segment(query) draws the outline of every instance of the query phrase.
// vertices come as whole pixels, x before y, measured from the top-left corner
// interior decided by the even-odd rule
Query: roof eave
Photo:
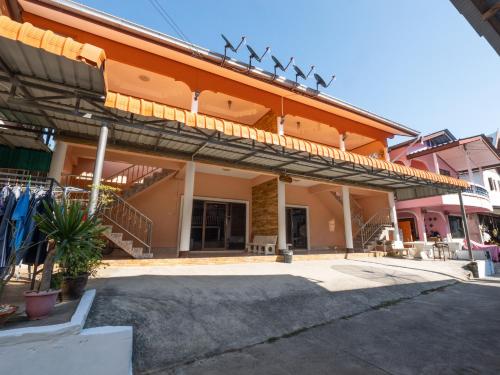
[[[64,11],[79,14],[91,19],[133,34],[144,39],[149,39],[186,54],[195,59],[201,58],[193,55],[193,51],[202,54],[204,58],[215,64],[220,66],[223,56],[220,54],[199,46],[191,44],[170,36],[123,19],[74,2],[70,0],[38,0],[37,2],[42,3],[53,8],[58,8]],[[289,90],[290,90],[318,101],[350,112],[377,122],[395,130],[394,135],[408,136],[416,136],[420,134],[418,131],[340,100],[329,95],[315,90],[303,85],[297,86],[295,82],[280,76],[273,80],[273,73],[268,72],[258,68],[255,68],[248,72],[248,65],[234,59],[226,59],[226,69],[236,70],[247,75],[250,74],[252,78]]]

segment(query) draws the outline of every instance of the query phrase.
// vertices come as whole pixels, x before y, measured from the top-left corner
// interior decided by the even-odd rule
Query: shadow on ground
[[[107,325],[132,325],[134,329],[134,368],[136,373],[161,373],[204,359],[235,351],[241,352],[258,344],[268,344],[298,335],[314,327],[319,328],[340,318],[351,319],[365,312],[388,307],[403,300],[436,290],[455,283],[454,278],[433,282],[424,282],[417,276],[403,272],[398,275],[391,272],[389,277],[380,274],[380,268],[372,270],[364,271],[353,269],[343,269],[338,271],[358,274],[353,276],[371,279],[378,287],[332,292],[326,289],[316,280],[287,274],[248,276],[172,276],[149,275],[95,279],[89,285],[97,289],[97,296],[87,322],[88,327]],[[420,317],[420,321],[425,322],[427,318]]]

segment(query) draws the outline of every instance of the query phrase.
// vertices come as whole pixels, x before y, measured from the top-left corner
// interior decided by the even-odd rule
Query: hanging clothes
[[[30,185],[29,182],[24,192],[20,196],[13,213],[11,219],[15,224],[15,231],[13,241],[13,248],[16,252],[20,249],[26,230],[26,220],[30,206]]]
[[[40,231],[37,225],[36,226],[35,216],[42,214],[45,210],[44,202],[50,203],[51,199],[50,195],[43,191],[40,191],[35,193],[30,204],[30,210],[27,216],[25,228],[27,228],[26,234],[22,246],[23,251],[19,253],[19,257],[23,259],[23,264],[40,264],[44,262],[47,254],[47,248],[46,235]]]
[[[16,197],[14,193],[10,187],[6,186],[0,191],[0,268],[5,267],[10,254],[11,231],[10,224],[10,219],[13,211],[16,204]]]

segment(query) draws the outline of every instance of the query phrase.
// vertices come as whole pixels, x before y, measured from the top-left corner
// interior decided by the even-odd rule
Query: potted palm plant
[[[52,210],[47,206],[44,213],[36,217],[40,230],[54,243],[55,251],[55,261],[58,266],[58,275],[62,281],[63,296],[73,299],[80,298],[88,281],[88,277],[95,274],[101,262],[102,255],[101,251],[105,244],[101,237],[105,229],[96,215],[89,215],[87,210],[79,201],[64,201],[60,203],[54,203]]]

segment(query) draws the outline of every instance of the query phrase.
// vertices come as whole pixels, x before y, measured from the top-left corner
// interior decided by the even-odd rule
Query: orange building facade
[[[388,162],[387,140],[397,135],[416,136],[416,131],[338,100],[294,82],[248,66],[233,59],[223,61],[221,55],[74,3],[37,1],[4,2],[0,4],[3,15],[0,21],[0,34],[3,44],[2,79],[10,85],[1,95],[3,103],[0,110],[10,132],[37,132],[55,144],[49,175],[66,187],[88,190],[90,206],[95,205],[101,183],[117,188],[114,207],[107,215],[110,242],[133,257],[182,256],[190,253],[243,252],[256,237],[267,236],[267,241],[276,241],[276,251],[292,248],[298,250],[366,249],[381,236],[398,236],[394,197],[401,199],[411,198],[412,194],[438,194],[445,190],[459,190],[469,186],[464,181]]]

